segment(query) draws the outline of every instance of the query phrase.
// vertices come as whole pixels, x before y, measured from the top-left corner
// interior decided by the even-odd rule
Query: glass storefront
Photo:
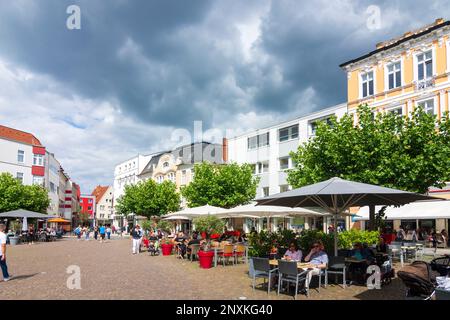
[[[410,219],[412,220],[401,220],[401,226],[405,231],[408,230],[416,230],[417,228],[417,222],[418,221]]]

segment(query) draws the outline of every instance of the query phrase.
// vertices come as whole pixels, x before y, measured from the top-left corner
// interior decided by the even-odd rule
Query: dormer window
[[[168,163],[167,161],[163,163],[163,168],[168,168],[169,166],[169,161]]]

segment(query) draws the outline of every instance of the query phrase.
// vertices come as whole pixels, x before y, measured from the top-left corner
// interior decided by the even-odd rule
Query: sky
[[[112,185],[115,165],[139,153],[146,154],[170,149],[180,143],[180,133],[194,131],[194,121],[200,121],[206,140],[238,134],[248,130],[266,126],[338,104],[346,101],[346,75],[338,65],[375,49],[375,44],[401,35],[407,31],[428,24],[441,17],[447,20],[450,16],[450,1],[403,1],[241,0],[82,0],[0,0],[0,124],[33,133],[55,155],[71,178],[80,184],[83,193],[90,193],[96,185]],[[67,24],[74,12],[66,10],[71,4],[80,7],[80,29],[68,29]]]

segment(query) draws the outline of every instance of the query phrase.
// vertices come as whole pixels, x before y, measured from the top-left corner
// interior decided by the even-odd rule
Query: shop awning
[[[441,218],[446,219],[450,219],[450,200],[446,200],[442,201],[425,201],[417,202],[401,206],[402,207],[387,207],[385,216],[387,220],[426,219],[437,219]],[[369,220],[369,207],[362,207],[357,213],[357,217],[353,219],[357,221],[360,220]],[[382,207],[377,205],[376,212],[378,212]]]

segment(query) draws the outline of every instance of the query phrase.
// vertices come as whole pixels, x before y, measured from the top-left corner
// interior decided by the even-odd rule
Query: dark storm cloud
[[[215,1],[208,0],[182,1],[127,1],[123,0],[105,1],[94,0],[84,1],[47,0],[43,1],[2,1],[0,13],[0,56],[36,72],[49,75],[65,84],[66,94],[78,94],[92,99],[116,101],[123,114],[150,124],[177,126],[187,126],[194,120],[202,119],[206,126],[211,125],[212,114],[217,110],[227,111],[231,117],[237,112],[259,111],[300,113],[343,102],[346,98],[346,77],[339,64],[374,49],[375,43],[399,35],[411,28],[428,23],[448,12],[448,1],[379,1],[382,22],[380,30],[369,30],[366,25],[368,15],[366,11],[373,1]],[[261,21],[259,39],[252,44],[252,59],[245,59],[238,25],[247,23],[254,12],[259,13]],[[67,17],[66,8],[72,4],[79,4],[82,15],[82,30],[69,31],[65,26]]]

